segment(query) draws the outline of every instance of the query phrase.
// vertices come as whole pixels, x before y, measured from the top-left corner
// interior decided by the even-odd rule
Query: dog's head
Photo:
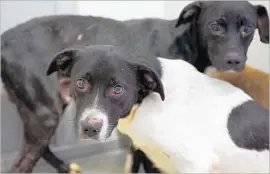
[[[110,137],[113,130],[117,125],[119,119],[128,115],[134,104],[136,104],[150,92],[154,91],[160,94],[163,101],[164,99],[164,95],[163,86],[160,80],[160,75],[156,73],[156,70],[147,63],[145,58],[139,58],[126,53],[120,47],[106,46],[97,46],[99,45],[80,48],[67,49],[57,54],[52,61],[47,71],[47,76],[56,71],[57,71],[60,79],[60,88],[63,99],[73,98],[76,104],[77,113],[75,119],[75,125],[78,131],[79,137],[83,139],[89,139],[104,140]],[[151,61],[158,61],[156,58]]]
[[[186,6],[181,13],[176,24],[176,28],[181,25],[190,23],[197,30],[200,44],[206,50],[212,65],[220,71],[225,71],[230,70],[239,71],[243,71],[247,58],[247,50],[253,38],[255,29],[257,28],[259,32],[261,42],[265,43],[269,43],[269,20],[267,11],[265,7],[261,5],[253,5],[246,1],[213,1],[209,2],[205,1],[196,1]]]

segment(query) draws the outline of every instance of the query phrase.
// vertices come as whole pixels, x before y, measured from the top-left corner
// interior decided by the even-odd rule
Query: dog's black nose
[[[240,61],[236,59],[229,59],[229,61],[228,59],[226,63],[229,65],[236,65],[240,64]]]
[[[101,130],[103,122],[102,120],[98,118],[93,117],[91,118],[85,119],[85,120],[81,122],[81,126],[83,134],[91,138],[92,137],[96,136]]]
[[[239,55],[241,54],[235,53],[230,53],[226,55],[225,60],[226,63],[228,67],[234,69],[241,66],[243,63],[243,56]]]

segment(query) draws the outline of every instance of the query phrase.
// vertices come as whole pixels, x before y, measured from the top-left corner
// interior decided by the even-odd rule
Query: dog
[[[157,168],[166,173],[258,173],[267,173],[269,170],[269,111],[256,103],[245,92],[225,81],[213,78],[199,72],[190,64],[182,60],[171,60],[159,58],[162,68],[162,75],[161,82],[163,86],[166,101],[162,101],[158,93],[152,93],[145,97],[141,104],[134,106],[133,110],[128,117],[119,120],[117,128],[123,133],[132,138],[134,145],[140,149],[153,161]],[[178,76],[173,76],[177,72]]]
[[[68,96],[74,100],[77,112],[74,121],[78,136],[82,139],[94,139],[100,141],[104,141],[110,137],[112,132],[119,125],[119,120],[124,119],[129,115],[133,115],[130,126],[130,136],[140,140],[137,145],[141,150],[150,143],[157,149],[161,149],[175,164],[177,172],[189,173],[196,172],[209,172],[213,159],[221,162],[215,167],[219,170],[228,172],[246,172],[251,170],[257,172],[265,172],[269,163],[269,112],[257,104],[243,91],[224,81],[212,78],[197,71],[195,67],[183,60],[170,60],[162,58],[148,57],[129,53],[123,48],[107,45],[94,45],[85,47],[69,48],[57,53],[49,64],[46,74],[49,76],[55,73],[59,74],[59,82],[62,75],[70,81]],[[240,162],[239,158],[243,160],[243,156],[247,157],[239,167],[230,163],[231,159]],[[178,72],[179,76],[174,76],[174,72]],[[134,110],[134,105],[139,107]],[[223,155],[224,153],[229,155],[227,157]],[[150,153],[146,153],[148,157]]]
[[[251,91],[247,89],[247,85],[232,82],[229,78],[224,77],[226,73],[222,71],[234,70],[238,74],[242,74],[243,78],[248,76],[245,68],[244,70],[245,64],[236,62],[246,62],[247,57],[246,56],[249,46],[253,37],[254,31],[247,36],[242,32],[243,30],[248,31],[252,23],[258,28],[261,42],[265,43],[269,43],[269,23],[269,18],[266,9],[260,5],[255,6],[250,4],[249,2],[231,2],[215,1],[211,2],[201,1],[197,1],[188,5],[183,9],[178,21],[181,25],[188,23],[191,23],[190,30],[195,30],[197,33],[190,32],[189,38],[196,38],[199,44],[193,45],[197,47],[197,62],[193,63],[194,66],[201,72],[206,72],[209,67],[214,66],[217,71],[215,76],[233,83],[234,84],[242,89],[253,97],[257,103],[257,101],[265,107],[269,107],[267,102],[268,98],[267,92],[268,88],[265,88],[264,97],[260,97],[253,93],[256,91]],[[139,163],[145,160],[144,167],[145,171],[149,173],[156,173],[160,172],[154,165],[148,162],[149,161],[141,150],[135,151],[133,150],[137,148],[132,147],[128,156],[133,156],[132,160],[127,162],[127,168],[133,173],[137,173],[139,169]],[[254,16],[257,16],[257,24],[251,21]],[[243,22],[245,23],[243,28],[238,25]],[[260,26],[264,26],[266,30],[260,29]],[[178,53],[186,56],[185,52]],[[180,43],[186,41],[180,39]],[[129,164],[133,162],[133,167]],[[245,84],[249,83],[247,79]],[[200,60],[204,60],[199,63],[198,62]],[[210,61],[212,63],[205,63]],[[243,73],[240,72],[244,69]],[[266,20],[263,22],[263,18]],[[268,77],[264,77],[265,80]],[[267,87],[266,83],[264,86]]]
[[[125,47],[129,52],[142,53],[174,59],[182,58],[194,65],[199,71],[203,72],[206,67],[210,65],[216,66],[220,71],[232,69],[236,71],[241,71],[246,60],[245,53],[253,37],[255,28],[259,29],[261,41],[265,43],[269,43],[269,25],[267,11],[262,5],[254,6],[247,2],[225,2],[223,6],[218,3],[210,2],[194,2],[185,8],[181,13],[178,19],[173,20],[150,19],[119,21],[98,17],[71,15],[49,16],[32,19],[9,30],[1,35],[1,59],[12,60],[20,60],[24,63],[21,69],[27,68],[33,65],[32,60],[41,59],[46,62],[57,52],[63,49],[78,45],[101,44],[108,44]],[[226,45],[231,45],[222,32],[215,31],[224,30],[223,23],[212,23],[207,25],[207,16],[214,16],[215,12],[208,12],[202,9],[210,9],[213,7],[228,8],[228,3],[233,3],[234,11],[241,11],[241,14],[247,19],[248,23],[244,23],[237,32],[227,32],[231,38],[240,38],[235,36],[243,30],[240,39],[231,41],[239,43],[232,49],[226,48]],[[66,96],[68,80],[63,77],[58,92],[62,96]],[[20,94],[14,96],[13,92],[8,92],[11,98],[17,98],[15,104],[19,107],[18,99],[23,103],[26,98]],[[7,65],[7,68],[3,68],[6,74],[13,74],[9,69],[10,64],[2,62],[1,66]],[[60,107],[64,106],[69,103],[70,98],[60,98],[61,102]],[[2,80],[4,84],[8,83],[15,77],[6,75]],[[22,117],[24,121],[24,127],[32,125],[27,123],[31,117]],[[240,60],[232,60],[236,52],[241,53]],[[32,86],[28,83],[19,80],[20,86]],[[22,165],[20,159],[13,171],[21,170],[18,166]],[[38,78],[37,81],[41,79],[46,79],[43,74],[37,73]],[[33,93],[32,89],[24,87],[26,93]],[[48,130],[48,134],[45,139],[50,139],[52,130]],[[223,48],[218,49],[214,49],[213,45],[219,45]],[[20,69],[20,65],[13,62],[16,66],[12,68]],[[58,119],[53,118],[55,122],[55,128],[58,124]],[[210,26],[209,30],[204,27],[203,31],[201,26]],[[229,29],[237,26],[229,24]],[[11,86],[10,91],[18,90]],[[25,167],[30,171],[33,166]],[[42,147],[50,141],[45,141]],[[24,72],[21,72],[20,76],[24,76]],[[33,154],[39,156],[44,153]],[[44,69],[43,65],[38,70]],[[34,146],[41,146],[39,143]],[[35,111],[35,115],[40,114]],[[34,139],[36,135],[31,135]],[[218,53],[214,50],[220,50]],[[25,151],[22,156],[26,155]],[[47,95],[55,95],[53,93]],[[35,156],[35,160],[39,158]],[[200,14],[201,10],[204,13]],[[40,147],[37,149],[44,149]],[[223,55],[229,55],[224,57]],[[5,87],[10,85],[4,85]]]
[[[269,74],[262,71],[258,69],[248,66],[246,66],[243,72],[213,72],[209,74],[210,76],[223,80],[227,81],[237,87],[241,89],[253,98],[256,103],[267,109],[269,109]]]

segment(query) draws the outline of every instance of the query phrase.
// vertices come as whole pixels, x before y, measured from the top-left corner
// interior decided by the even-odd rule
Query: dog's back
[[[107,18],[91,16],[71,15],[59,15],[57,16],[50,16],[38,17],[21,24],[7,31],[1,36],[3,41],[1,45],[5,45],[2,49],[14,42],[21,42],[21,44],[26,44],[27,50],[36,50],[45,54],[45,51],[59,51],[64,48],[70,47],[76,45],[112,45],[124,47],[126,49],[130,52],[142,53],[171,58],[176,58],[169,54],[169,48],[172,44],[176,33],[177,35],[181,29],[175,30],[174,27],[175,21],[171,21],[159,19],[145,19],[135,20],[119,21]]]

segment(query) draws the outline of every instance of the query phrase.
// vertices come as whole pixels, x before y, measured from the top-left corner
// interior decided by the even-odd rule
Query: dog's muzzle
[[[79,137],[82,139],[93,139],[101,141],[106,140],[108,137],[108,117],[105,113],[100,110],[96,109],[87,109],[80,115],[82,115],[80,120],[79,123]]]

